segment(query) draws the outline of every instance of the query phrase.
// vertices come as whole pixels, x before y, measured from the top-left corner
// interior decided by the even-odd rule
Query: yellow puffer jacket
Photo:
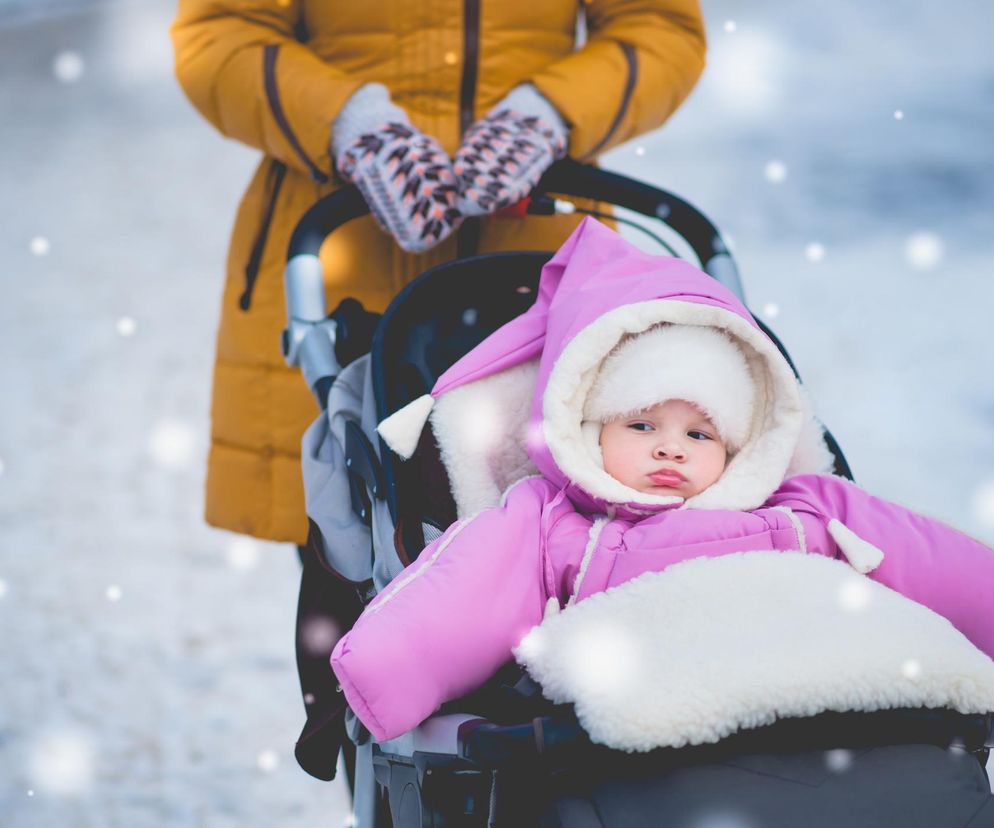
[[[344,103],[364,82],[382,82],[419,128],[437,138],[451,156],[466,128],[518,84],[529,81],[556,107],[570,127],[569,155],[584,160],[663,123],[689,93],[702,70],[706,42],[697,0],[505,0],[493,3],[468,0],[181,0],[172,30],[178,80],[197,109],[224,134],[258,148],[265,154],[238,209],[229,254],[215,367],[206,515],[212,525],[265,538],[303,543],[306,533],[299,459],[299,439],[317,409],[300,375],[284,366],[278,343],[285,319],[282,279],[283,261],[293,227],[315,200],[339,187],[329,156],[330,126]],[[465,232],[422,255],[406,255],[366,217],[336,231],[322,247],[329,309],[348,295],[379,312],[408,281],[430,266],[460,254],[509,249],[555,249],[575,226],[574,217],[484,221],[471,251]],[[585,16],[587,39],[580,49],[575,44],[578,14]]]

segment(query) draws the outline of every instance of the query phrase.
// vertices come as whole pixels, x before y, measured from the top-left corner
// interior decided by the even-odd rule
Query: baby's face
[[[713,424],[695,405],[683,400],[667,400],[632,416],[616,419],[604,424],[601,430],[600,441],[605,471],[628,487],[647,494],[688,498],[701,492],[718,480],[725,468],[727,452]]]

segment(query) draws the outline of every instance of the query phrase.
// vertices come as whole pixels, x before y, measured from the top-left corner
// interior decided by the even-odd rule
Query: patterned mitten
[[[331,150],[342,178],[358,187],[378,224],[395,238],[401,248],[409,252],[419,252],[429,249],[449,236],[461,223],[462,217],[457,208],[457,184],[449,159],[437,141],[414,127],[403,110],[392,103],[386,88],[379,84],[366,84],[353,94],[333,123]]]
[[[527,84],[515,88],[484,117],[471,126],[465,135],[463,145],[455,154],[453,167],[458,178],[460,194],[459,210],[466,216],[483,215],[513,204],[528,195],[548,167],[566,154],[568,127],[551,103],[532,86]]]

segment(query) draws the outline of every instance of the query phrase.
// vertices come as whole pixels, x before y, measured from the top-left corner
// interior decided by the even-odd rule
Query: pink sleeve
[[[821,475],[803,475],[787,479],[765,505],[789,507],[801,519],[809,551],[839,556],[840,548],[830,531],[830,523],[834,518],[862,540],[878,548],[883,554],[883,561],[868,575],[873,579],[944,616],[977,647],[994,659],[994,550],[947,525],[871,495],[845,479]]]
[[[382,591],[334,649],[330,660],[350,707],[378,740],[393,738],[411,729],[433,713],[443,702],[460,697],[485,682],[511,655],[511,648],[542,618],[545,596],[540,537],[541,519],[549,483],[531,478],[510,489],[504,504],[453,525]]]

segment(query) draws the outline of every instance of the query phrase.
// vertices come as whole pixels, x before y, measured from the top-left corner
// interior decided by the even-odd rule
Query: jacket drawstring
[[[245,288],[239,299],[239,307],[244,311],[249,310],[254,289],[261,263],[262,256],[269,232],[275,210],[275,206],[287,169],[286,165],[280,161],[273,159],[268,183],[271,194],[251,250],[250,256],[245,268]]]

